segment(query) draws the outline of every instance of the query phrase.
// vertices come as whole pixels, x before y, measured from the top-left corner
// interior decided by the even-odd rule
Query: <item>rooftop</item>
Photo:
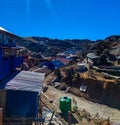
[[[22,71],[20,72],[15,74],[15,73],[10,75],[10,76],[3,80],[0,84],[0,89],[13,90],[28,91],[35,92],[39,92],[41,91],[44,78],[45,73],[44,75],[44,73],[39,73],[27,71]]]
[[[22,38],[10,32],[4,28],[2,27],[0,27],[0,32],[2,32],[9,35],[9,36],[13,36],[18,39],[22,39]]]
[[[120,56],[115,57],[118,59],[120,59]]]
[[[7,32],[10,32],[8,31],[2,27],[0,27],[0,30]]]
[[[88,53],[87,56],[88,58],[93,59],[98,58],[98,56],[97,56],[93,53]]]

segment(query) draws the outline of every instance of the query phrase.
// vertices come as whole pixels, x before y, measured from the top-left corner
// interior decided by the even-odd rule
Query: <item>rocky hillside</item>
[[[93,42],[95,43],[91,46],[87,46],[86,52],[85,53],[89,52],[87,51],[92,52],[96,52],[97,55],[98,53],[98,55],[103,52],[105,51],[109,51],[111,53],[115,55],[119,55],[120,53],[120,48],[119,50],[120,44],[120,36],[116,35],[114,36],[110,36],[104,39],[105,40],[98,40]]]
[[[81,50],[87,46],[89,46],[93,44],[93,41],[87,40],[89,39],[82,40],[72,39],[74,40],[65,39],[67,40],[52,39],[45,37],[26,37],[28,38],[23,38],[23,41],[19,41],[17,44],[20,46],[26,47],[29,50],[33,52],[39,53],[40,51],[42,55],[47,56],[53,56],[57,54],[58,52],[62,52],[67,50],[68,49],[73,48],[80,51]]]
[[[81,52],[81,54],[85,55],[90,52],[93,52],[97,54],[95,55],[101,56],[105,55],[107,57],[111,59],[114,59],[113,55],[115,56],[119,56],[120,54],[120,36],[118,35],[113,35],[115,36],[110,36],[103,40],[99,40],[93,41],[86,39],[81,40],[75,39],[65,39],[67,40],[52,39],[45,37],[29,37],[23,38],[23,40],[18,42],[17,44],[20,46],[26,47],[29,50],[33,52],[40,53],[45,56],[53,56],[57,54],[59,52],[64,52],[69,49],[73,50],[72,49],[74,48],[77,52],[77,50]]]
[[[120,56],[120,36],[116,35],[117,36],[112,36],[105,38],[107,39],[102,40],[98,40],[93,44],[89,46],[87,46],[84,48],[83,49],[81,53],[83,56],[83,57],[87,57],[85,56],[89,53],[93,53],[99,57],[96,65],[109,65],[113,64],[114,61],[116,61],[117,57]]]

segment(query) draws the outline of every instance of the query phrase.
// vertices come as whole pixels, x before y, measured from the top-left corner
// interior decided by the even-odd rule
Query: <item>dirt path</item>
[[[63,91],[58,90],[51,86],[49,86],[49,88],[45,94],[49,97],[47,98],[54,100],[54,101],[56,104],[57,106],[59,103],[59,98],[64,96],[68,96],[71,97],[71,98],[76,100],[78,105],[78,109],[82,110],[84,109],[90,113],[92,115],[96,115],[94,114],[99,113],[100,117],[105,118],[111,117],[110,118],[110,120],[113,122],[120,123],[120,110],[118,110],[113,108],[107,107],[109,106],[99,104],[97,103],[91,102],[87,100],[86,100],[83,98],[77,97],[72,94],[68,93],[66,93]]]

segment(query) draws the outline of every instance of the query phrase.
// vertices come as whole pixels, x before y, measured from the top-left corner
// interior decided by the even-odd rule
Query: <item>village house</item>
[[[8,75],[14,70],[18,67],[20,67],[22,65],[23,61],[23,57],[21,55],[20,51],[21,47],[16,46],[16,42],[22,39],[22,38],[19,37],[13,34],[2,28],[0,28],[0,80],[1,80]]]
[[[96,65],[98,60],[98,56],[97,56],[93,53],[88,53],[87,56],[87,62],[93,65]]]
[[[27,71],[23,71],[17,70],[17,67],[20,67],[23,63],[23,57],[20,52],[21,47],[19,47],[15,44],[20,40],[22,40],[22,38],[11,33],[3,28],[0,28],[0,108],[4,109],[3,110],[3,116],[4,116],[3,120],[3,124],[16,124],[21,125],[21,124],[25,125],[27,124],[32,125],[32,123],[37,117],[39,110],[39,105],[40,93],[42,88],[42,84],[44,79],[44,73],[38,73]]]
[[[26,122],[29,122],[29,125],[32,125],[32,122],[36,119],[39,112],[39,107],[40,93],[42,89],[42,86],[44,78],[44,73],[38,73],[27,71],[23,71],[19,72],[15,72],[10,75],[8,77],[1,81],[0,88],[0,107],[2,107],[4,116],[9,120],[7,121],[3,121],[6,123],[9,121],[10,122],[15,124],[17,121],[18,125],[20,123],[24,125],[26,125]]]
[[[117,61],[117,64],[120,64],[120,56],[118,56],[116,57]]]

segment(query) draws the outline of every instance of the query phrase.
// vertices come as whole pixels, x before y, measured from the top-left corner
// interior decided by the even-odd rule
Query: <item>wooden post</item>
[[[71,125],[71,111],[68,111],[68,125]]]
[[[50,119],[49,123],[50,125],[55,112],[55,110],[54,110]]]
[[[0,108],[0,125],[2,125],[2,108]]]

